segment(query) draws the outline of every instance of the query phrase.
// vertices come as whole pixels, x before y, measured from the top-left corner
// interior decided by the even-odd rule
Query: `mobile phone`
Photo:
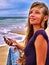
[[[11,42],[9,39],[10,43],[7,44],[11,46],[12,46],[12,40]],[[6,40],[8,39],[4,36],[3,35],[4,40]]]
[[[3,37],[5,41],[7,39],[4,35]]]

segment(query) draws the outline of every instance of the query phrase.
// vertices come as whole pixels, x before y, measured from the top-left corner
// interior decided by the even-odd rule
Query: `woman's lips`
[[[34,18],[30,18],[31,21],[37,20]]]

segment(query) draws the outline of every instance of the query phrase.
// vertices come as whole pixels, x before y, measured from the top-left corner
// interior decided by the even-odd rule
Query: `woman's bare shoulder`
[[[39,34],[36,39],[35,41],[35,45],[43,45],[47,44],[47,42],[43,35],[41,34]]]

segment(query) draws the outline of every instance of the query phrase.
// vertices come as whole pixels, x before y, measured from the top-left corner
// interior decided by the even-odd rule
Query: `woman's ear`
[[[48,15],[44,16],[44,21],[47,21],[48,19]]]
[[[46,15],[45,17],[44,15],[43,22],[41,24],[42,28],[43,27],[45,23],[48,19],[48,15]]]

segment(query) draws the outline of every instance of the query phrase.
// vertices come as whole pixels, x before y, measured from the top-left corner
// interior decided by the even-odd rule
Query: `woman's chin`
[[[33,24],[37,24],[35,22],[31,21],[30,20],[30,24],[35,25]]]

